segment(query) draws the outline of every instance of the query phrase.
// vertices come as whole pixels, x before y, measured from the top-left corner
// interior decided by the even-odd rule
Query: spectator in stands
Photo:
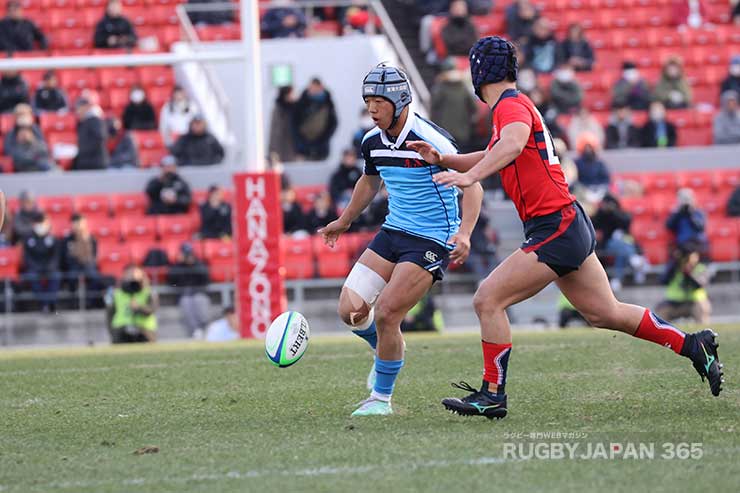
[[[238,319],[235,310],[233,306],[229,306],[223,309],[222,317],[209,324],[206,331],[205,340],[209,342],[225,342],[239,339],[240,336],[238,327],[239,327]]]
[[[18,71],[7,70],[2,72],[0,79],[0,113],[7,113],[13,111],[16,106],[21,103],[29,103],[29,90],[27,84]]]
[[[151,288],[149,279],[140,267],[133,265],[127,265],[117,286],[113,291],[111,295],[106,297],[107,313],[112,344],[124,343],[151,342],[156,342],[157,321],[156,314],[158,303],[156,294]]]
[[[187,134],[190,122],[195,115],[199,114],[198,107],[194,102],[190,101],[184,89],[180,85],[175,85],[170,98],[161,108],[159,120],[159,130],[166,146],[169,147],[182,135]]]
[[[530,35],[534,23],[539,17],[539,13],[530,0],[518,0],[507,7],[506,12],[507,34],[512,41],[519,42]]]
[[[369,10],[367,6],[362,5],[363,0],[354,0],[352,5],[348,7],[340,9],[340,13],[337,16],[342,24],[342,33],[345,35],[355,33],[366,34],[372,34],[376,32],[376,27],[375,18]]]
[[[167,276],[167,283],[174,287],[179,288],[180,295],[178,303],[182,319],[191,337],[201,340],[205,335],[206,326],[211,319],[210,310],[210,300],[206,292],[206,288],[209,283],[209,273],[208,268],[201,260],[196,257],[193,246],[189,243],[182,243],[180,250],[180,257],[178,262],[169,268]]]
[[[296,106],[295,120],[296,132],[296,144],[298,154],[309,160],[321,160],[326,159],[329,153],[329,142],[337,127],[337,117],[334,104],[330,93],[324,86],[320,79],[314,77],[307,88],[301,96]]]
[[[730,14],[732,23],[737,26],[740,25],[740,1],[735,0],[731,0],[730,5],[731,3],[731,12]]]
[[[442,70],[436,80],[431,92],[431,117],[434,122],[451,133],[457,142],[458,146],[463,152],[468,149],[474,138],[474,125],[478,110],[478,103],[474,96],[469,89],[469,83],[465,80],[462,72],[457,69],[454,60],[449,58],[442,65]]]
[[[226,239],[232,236],[232,210],[231,205],[226,202],[223,197],[223,191],[221,187],[217,185],[211,185],[208,190],[207,200],[200,205],[200,214],[201,224],[200,237],[206,239]]]
[[[33,234],[33,228],[36,217],[42,215],[42,211],[38,206],[35,198],[31,192],[24,190],[19,194],[19,208],[13,217],[12,223],[13,231],[13,242],[23,242],[25,239]]]
[[[363,173],[362,169],[358,164],[358,159],[352,149],[345,149],[342,155],[341,162],[330,178],[329,185],[329,193],[334,207],[343,210],[348,204],[355,186],[357,182]]]
[[[274,38],[305,37],[306,19],[301,9],[292,6],[292,2],[286,2],[283,0],[273,0],[272,4],[261,18],[261,30],[264,37]]]
[[[130,95],[130,101],[126,106],[123,113],[123,127],[127,130],[149,130],[157,128],[156,118],[154,108],[148,100],[145,90],[141,85],[136,84],[131,88]]]
[[[537,74],[529,67],[526,67],[519,70],[517,77],[516,85],[518,90],[529,96],[531,91],[535,90],[540,88],[537,78]]]
[[[62,244],[61,263],[72,290],[76,290],[78,281],[80,277],[84,278],[87,290],[96,291],[102,289],[103,285],[100,273],[97,268],[97,242],[90,232],[86,218],[79,214],[74,214],[71,219],[71,231],[65,238]]]
[[[673,262],[673,267],[668,276],[668,284],[665,294],[665,298],[655,309],[655,314],[669,322],[681,317],[690,317],[700,324],[708,324],[711,312],[711,308],[706,289],[710,279],[710,274],[706,265],[701,262],[700,247],[689,243],[677,251],[677,261]]]
[[[675,125],[665,119],[666,113],[665,108],[662,103],[655,101],[650,104],[649,111],[649,119],[640,130],[640,138],[642,147],[675,147],[677,138]]]
[[[603,148],[605,138],[603,129],[597,120],[586,107],[581,107],[573,117],[568,127],[568,141],[577,145],[581,135],[588,134],[596,138],[599,149]]]
[[[77,101],[75,106],[78,119],[77,128],[78,153],[73,162],[72,169],[79,170],[104,169],[108,168],[110,158],[107,150],[108,130],[106,122],[102,119],[102,109],[84,97],[80,97]]]
[[[612,96],[612,107],[628,106],[632,109],[643,110],[648,108],[650,101],[650,89],[646,80],[641,75],[636,65],[630,61],[625,61],[622,66],[622,78],[614,85]]]
[[[599,158],[598,151],[600,148],[598,140],[595,135],[587,133],[582,133],[577,142],[576,146],[579,157],[575,160],[578,171],[578,182],[595,194],[603,195],[608,187],[610,182],[610,174],[606,164]]]
[[[630,234],[630,226],[632,218],[629,213],[624,210],[616,197],[607,193],[602,200],[596,212],[591,219],[597,235],[597,249],[602,254],[613,258],[614,264],[610,281],[613,290],[620,291],[628,266],[632,266],[636,284],[642,284],[645,280],[645,272],[647,265],[645,258],[639,254],[634,238]]]
[[[185,166],[196,166],[213,165],[222,162],[225,154],[223,148],[215,136],[208,132],[205,120],[202,115],[197,115],[190,121],[189,132],[179,137],[172,148],[172,154],[176,157],[178,165]]]
[[[689,188],[680,188],[677,193],[677,206],[668,218],[666,222],[666,227],[675,237],[675,244],[679,249],[690,243],[702,246],[701,251],[705,251],[707,244],[707,238],[705,233],[706,217],[704,213],[696,207],[696,200],[693,190]]]
[[[149,206],[147,210],[147,214],[185,214],[189,209],[192,201],[191,190],[188,184],[177,172],[177,164],[175,159],[171,156],[165,156],[160,163],[160,174],[149,181],[145,191],[149,199]]]
[[[23,126],[17,128],[15,136],[15,143],[11,150],[10,156],[12,157],[14,170],[16,172],[48,171],[52,168],[52,164],[46,144],[42,139],[37,138],[31,126]]]
[[[286,179],[283,184],[283,188],[281,194],[281,201],[283,212],[283,224],[285,233],[294,233],[300,231],[305,231],[307,227],[306,222],[306,218],[299,204],[296,199],[296,195],[295,191]]]
[[[565,178],[571,189],[578,183],[578,167],[568,151],[568,147],[564,139],[558,138],[554,138],[553,141],[555,152],[559,159],[561,168],[562,168]]]
[[[360,113],[359,127],[353,137],[353,146],[355,150],[356,157],[361,159],[362,155],[361,147],[362,141],[366,133],[375,127],[375,123],[370,116],[366,108],[363,107]]]
[[[606,149],[620,149],[632,147],[640,147],[640,131],[633,123],[631,109],[625,105],[615,108],[610,117],[608,125],[606,129]]]
[[[559,113],[573,113],[580,107],[583,99],[583,91],[575,76],[575,71],[569,64],[563,64],[557,70],[550,86],[550,96],[553,104]]]
[[[322,227],[337,219],[338,217],[336,208],[332,204],[331,198],[328,192],[322,192],[314,199],[313,207],[306,216],[306,225],[309,232],[313,233]]]
[[[714,117],[713,128],[714,144],[740,144],[740,110],[738,106],[738,92],[732,90],[728,90],[721,94],[721,109]]]
[[[95,48],[108,48],[112,49],[123,48],[134,48],[138,39],[132,24],[122,13],[122,6],[120,0],[108,0],[106,7],[105,14],[97,24],[94,35],[94,44]]]
[[[187,10],[188,16],[193,24],[210,25],[219,25],[234,22],[234,11],[230,9],[223,9],[215,6],[207,10]],[[196,5],[205,7],[205,4],[223,4],[223,0],[187,0],[188,5]]]
[[[565,133],[557,121],[558,112],[545,93],[541,88],[536,87],[530,91],[528,95],[543,117],[548,128],[553,138],[562,138],[567,139]]]
[[[270,130],[268,152],[280,162],[291,162],[296,160],[295,142],[294,135],[294,122],[297,98],[293,86],[288,85],[279,88],[272,112],[270,123]]]
[[[37,27],[35,23],[23,16],[22,5],[20,1],[9,1],[7,4],[7,16],[0,21],[0,51],[6,52],[25,51],[31,51],[37,48],[38,49],[44,50],[48,47],[46,38],[42,31]]]
[[[731,59],[728,69],[728,74],[721,84],[721,94],[729,90],[733,90],[740,94],[740,55],[734,55]],[[739,1],[737,5],[740,5]]]
[[[497,255],[497,251],[498,239],[495,231],[491,225],[489,216],[486,212],[486,208],[482,207],[477,223],[475,225],[470,237],[470,253],[468,258],[466,264],[476,277],[477,282],[480,282],[487,277],[494,268],[498,265],[500,261]]]
[[[740,217],[740,184],[734,190],[729,198],[727,205],[727,215],[730,217]]]
[[[33,101],[33,107],[36,112],[50,111],[53,112],[67,109],[68,105],[67,96],[63,89],[59,88],[55,70],[49,70],[44,73],[42,81],[35,93]]]
[[[577,23],[571,23],[568,28],[567,36],[558,46],[558,57],[559,63],[563,64],[567,63],[577,71],[590,71],[594,62],[594,54],[591,45],[585,37],[582,26]]]
[[[555,69],[557,57],[557,43],[549,20],[543,17],[539,17],[534,23],[532,27],[532,31],[524,47],[526,63],[538,73],[550,73]]]
[[[135,167],[139,167],[139,160],[137,146],[130,132],[124,129],[121,120],[115,116],[107,120],[108,130],[108,139],[107,146],[110,156],[110,167],[114,168]]]
[[[450,5],[448,21],[442,29],[441,35],[449,56],[467,56],[472,46],[478,39],[478,34],[476,26],[474,25],[468,12],[468,6],[465,0],[453,0]]]
[[[14,125],[4,137],[3,146],[3,151],[5,155],[12,156],[13,150],[17,141],[16,135],[20,128],[31,128],[36,139],[43,140],[43,136],[40,127],[35,123],[35,119],[32,108],[28,103],[19,103],[14,109]]]
[[[30,282],[31,288],[36,298],[40,302],[42,311],[47,314],[56,310],[57,296],[61,280],[60,265],[60,251],[58,242],[51,233],[51,225],[49,219],[43,212],[34,216],[32,233],[23,240],[23,265],[24,279]]]
[[[676,56],[671,56],[664,63],[660,79],[654,90],[653,99],[662,102],[666,108],[671,109],[682,108],[686,108],[690,106],[692,97],[691,90],[688,82],[684,74],[683,65],[681,59]]]

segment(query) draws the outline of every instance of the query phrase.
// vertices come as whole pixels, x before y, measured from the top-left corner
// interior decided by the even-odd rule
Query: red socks
[[[484,380],[492,385],[498,385],[498,393],[503,393],[506,380],[506,376],[512,344],[497,344],[489,343],[481,340],[482,344],[484,363]]]
[[[634,337],[654,342],[672,350],[676,353],[680,355],[686,334],[667,322],[663,320],[648,309],[646,309],[639,326],[634,334]]]

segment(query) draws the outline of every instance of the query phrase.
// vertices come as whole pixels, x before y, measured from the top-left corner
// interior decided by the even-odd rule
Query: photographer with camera
[[[156,342],[157,321],[155,313],[157,306],[157,300],[156,295],[151,288],[148,278],[143,270],[135,265],[128,265],[125,269],[117,287],[105,298],[112,343]]]
[[[704,213],[696,207],[696,202],[693,190],[687,188],[683,188],[677,191],[677,206],[667,220],[666,225],[667,229],[675,235],[675,246],[680,249],[690,242],[694,244],[702,254],[706,251],[707,245],[707,238],[705,233],[706,217]]]

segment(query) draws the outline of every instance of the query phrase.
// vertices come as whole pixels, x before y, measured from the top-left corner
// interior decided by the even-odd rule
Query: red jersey
[[[515,89],[506,89],[493,109],[492,120],[492,138],[488,147],[489,151],[500,138],[500,131],[507,125],[514,122],[523,122],[531,128],[529,139],[521,154],[511,163],[500,170],[503,189],[512,200],[522,221],[526,221],[534,217],[543,216],[562,209],[576,200],[570,192],[553,145],[552,138],[542,116],[529,98]]]

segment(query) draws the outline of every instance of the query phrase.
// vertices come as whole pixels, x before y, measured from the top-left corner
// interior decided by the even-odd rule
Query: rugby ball
[[[308,347],[309,335],[310,332],[308,323],[303,315],[294,311],[290,311],[281,314],[272,322],[266,334],[265,345],[265,351],[268,358],[273,364],[281,368],[285,368],[294,364],[302,357]]]

